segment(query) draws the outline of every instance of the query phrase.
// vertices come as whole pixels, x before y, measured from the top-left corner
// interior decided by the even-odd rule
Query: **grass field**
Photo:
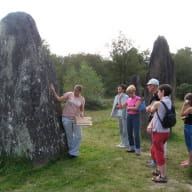
[[[156,184],[151,181],[151,173],[152,169],[145,167],[145,163],[149,158],[150,141],[147,139],[141,139],[142,155],[140,156],[126,153],[125,149],[117,148],[116,145],[120,143],[119,132],[116,119],[110,119],[110,109],[98,111],[86,111],[86,115],[93,116],[94,125],[90,127],[83,127],[83,139],[80,151],[80,156],[75,159],[68,159],[65,155],[57,161],[50,163],[44,167],[40,168],[33,168],[30,163],[24,159],[0,159],[0,192],[84,192],[147,192],[151,191],[162,192],[169,192],[173,191],[180,192],[187,192],[192,191],[192,168],[183,168],[179,166],[180,162],[187,159],[187,153],[184,141],[183,132],[183,123],[180,119],[178,114],[178,121],[168,142],[167,162],[168,166],[168,184]],[[177,113],[179,113],[181,103],[177,101],[176,103]]]

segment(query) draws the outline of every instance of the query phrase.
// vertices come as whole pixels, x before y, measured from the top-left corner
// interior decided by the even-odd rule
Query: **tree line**
[[[88,54],[82,53],[69,55],[64,57],[51,54],[49,50],[48,45],[44,45],[51,59],[55,65],[56,69],[57,79],[59,83],[61,93],[73,89],[74,84],[82,84],[84,87],[84,94],[86,98],[88,107],[95,106],[102,106],[101,98],[106,97],[113,97],[116,93],[116,88],[118,84],[123,83],[129,85],[133,76],[138,75],[140,79],[142,87],[144,88],[146,81],[146,74],[149,64],[149,60],[150,54],[149,49],[141,52],[136,48],[133,45],[132,41],[128,39],[121,32],[117,39],[113,40],[111,45],[110,58],[106,59],[97,54]],[[175,54],[171,54],[174,60],[176,69],[176,96],[181,99],[182,99],[186,92],[192,92],[192,80],[191,76],[192,72],[192,50],[188,47],[179,49]]]

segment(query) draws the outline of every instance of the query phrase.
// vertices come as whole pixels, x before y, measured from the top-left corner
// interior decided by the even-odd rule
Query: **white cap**
[[[157,79],[153,78],[149,80],[147,84],[148,85],[154,85],[159,86],[159,81]]]

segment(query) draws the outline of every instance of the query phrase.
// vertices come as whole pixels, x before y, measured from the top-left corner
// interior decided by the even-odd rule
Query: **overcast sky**
[[[107,57],[111,49],[110,46],[113,39],[117,39],[120,31],[129,39],[133,40],[135,47],[142,51],[147,49],[152,50],[153,44],[156,39],[159,35],[163,36],[167,39],[171,52],[175,52],[179,49],[187,46],[192,47],[192,0],[2,0],[0,6],[0,20],[10,12],[23,11],[31,15],[34,19],[42,39],[46,40],[50,47],[52,53],[64,56],[83,52],[97,54]]]

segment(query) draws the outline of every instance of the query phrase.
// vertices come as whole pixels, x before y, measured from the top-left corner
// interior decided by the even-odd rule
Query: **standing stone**
[[[149,79],[154,78],[158,79],[161,85],[162,84],[169,84],[172,86],[173,90],[173,97],[174,95],[176,84],[175,65],[170,53],[169,48],[167,41],[163,36],[159,36],[155,42],[154,43],[153,50],[150,59],[149,67],[148,69],[146,82],[148,82]],[[142,126],[142,135],[144,136],[146,135],[147,119],[147,114],[143,114],[142,119],[142,123],[141,128]],[[151,96],[151,94],[147,91],[149,90],[145,89],[145,100],[148,106]]]
[[[133,84],[136,88],[136,94],[137,96],[141,96],[142,98],[143,94],[142,96],[141,84],[139,75],[133,75],[131,79],[131,84]]]
[[[170,53],[169,48],[167,41],[163,36],[159,36],[155,42],[154,41],[154,45],[152,53],[150,59],[149,67],[147,75],[147,81],[151,78],[157,78],[160,82],[160,84],[169,84],[175,89],[176,84],[175,65]]]
[[[31,159],[34,165],[42,165],[51,160],[55,159],[62,153],[66,152],[66,141],[64,132],[60,122],[61,108],[59,104],[55,102],[49,88],[50,83],[53,82],[57,87],[54,65],[49,59],[44,48],[34,20],[30,15],[22,12],[17,12],[15,13],[11,13],[1,20],[0,25],[0,85],[1,89],[0,94],[0,155],[15,156],[25,156]]]

